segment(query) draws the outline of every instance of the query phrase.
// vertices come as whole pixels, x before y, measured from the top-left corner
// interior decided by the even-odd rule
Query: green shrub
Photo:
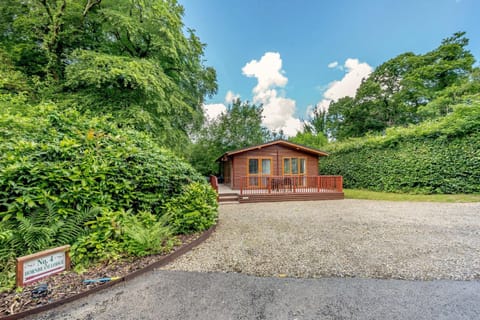
[[[77,270],[87,266],[92,263],[99,261],[104,261],[115,260],[119,258],[123,250],[123,239],[121,226],[126,216],[126,211],[118,211],[104,210],[95,219],[84,223],[89,229],[89,233],[77,239],[71,248],[71,260]]]
[[[107,118],[89,117],[74,110],[60,110],[53,105],[30,106],[26,105],[14,106],[0,103],[0,218],[3,223],[8,225],[7,229],[17,229],[20,223],[17,217],[28,218],[36,212],[47,210],[47,203],[55,203],[57,218],[66,219],[92,207],[106,208],[112,211],[131,209],[134,214],[141,211],[148,211],[160,216],[163,203],[171,197],[181,192],[182,186],[203,179],[192,167],[179,159],[169,151],[161,148],[146,135],[129,129],[119,129]],[[29,253],[28,249],[19,248],[18,254]]]
[[[7,290],[11,288],[15,285],[15,252],[11,248],[9,244],[12,239],[13,239],[14,233],[12,230],[6,229],[4,225],[0,223],[0,292]]]
[[[79,113],[74,109],[60,110],[53,105],[15,107],[11,110],[0,103],[0,138],[3,142],[0,146],[0,170],[1,210],[11,213],[22,212],[27,215],[34,208],[43,206],[46,199],[56,203],[60,214],[69,215],[86,207],[132,208],[135,212],[144,210],[153,212],[160,208],[165,199],[180,192],[183,185],[204,179],[192,167],[179,159],[168,150],[160,148],[148,135],[133,130],[118,128],[111,119],[104,117],[99,118]]]
[[[127,128],[121,128],[116,125],[114,119],[81,113],[74,109],[62,109],[53,104],[29,105],[24,96],[0,94],[0,279],[11,272],[12,258],[68,243],[74,246],[73,252],[76,262],[83,265],[98,258],[114,259],[123,254],[142,255],[164,250],[156,246],[160,242],[150,241],[153,236],[159,236],[164,247],[172,246],[167,239],[168,232],[158,224],[137,226],[133,220],[133,226],[121,231],[121,238],[116,238],[116,229],[108,228],[108,223],[121,217],[118,212],[128,211],[131,217],[146,211],[158,217],[163,216],[162,208],[169,199],[183,192],[183,186],[205,180],[190,165],[182,161],[171,152],[158,146],[149,135]],[[145,233],[141,239],[140,228]],[[84,221],[93,221],[87,225]]]
[[[15,257],[22,255],[39,251],[52,247],[73,243],[78,238],[88,233],[88,229],[84,224],[102,211],[97,208],[81,211],[74,215],[66,218],[58,215],[55,204],[47,201],[44,208],[38,208],[30,213],[28,217],[18,212],[14,219],[7,216],[0,222],[0,278],[6,277],[8,278],[13,277],[13,280],[7,284],[4,282],[6,289],[14,284]]]
[[[159,221],[155,215],[147,212],[141,212],[136,215],[129,215],[125,220],[123,226],[125,251],[134,256],[142,256],[160,253],[164,253],[170,251],[174,245],[178,244],[178,239],[173,236],[172,229],[168,226],[164,226],[162,221]]]
[[[89,233],[79,238],[73,245],[71,249],[71,260],[77,270],[81,270],[91,264],[98,262],[113,261],[118,259],[123,256],[142,256],[166,252],[170,251],[178,241],[173,235],[170,227],[164,226],[157,216],[147,212],[140,212],[134,216],[131,211],[115,211],[105,210],[93,220],[84,223],[90,229]]]
[[[216,222],[218,211],[218,205],[216,199],[216,193],[209,185],[200,183],[194,183],[185,186],[181,194],[171,198],[165,205],[165,224],[172,227],[173,231],[177,234],[188,234],[200,231],[206,230]]]
[[[6,291],[13,288],[15,285],[16,270],[15,272],[16,263],[15,256],[14,258],[13,256],[8,259],[0,259],[0,265],[2,266],[0,270],[0,292]]]
[[[456,107],[454,113],[438,120],[424,123],[406,128],[395,128],[387,131],[386,135],[356,139],[342,143],[337,143],[330,146],[330,156],[320,161],[320,170],[322,174],[336,174],[344,176],[344,188],[368,189],[375,191],[420,193],[424,194],[445,193],[480,193],[480,187],[480,105],[480,101],[470,105],[461,105]]]

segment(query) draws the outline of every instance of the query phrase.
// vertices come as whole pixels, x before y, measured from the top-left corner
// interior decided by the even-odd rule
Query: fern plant
[[[15,274],[15,257],[17,257],[47,249],[53,247],[68,244],[72,244],[81,236],[88,233],[88,228],[85,227],[85,222],[90,220],[101,212],[100,208],[85,209],[77,214],[64,219],[58,214],[56,206],[52,201],[44,201],[44,207],[38,207],[27,216],[19,212],[15,216],[5,215],[0,224],[0,278],[2,284],[0,291],[11,288],[14,284]]]
[[[10,228],[12,235],[8,242],[17,255],[23,255],[43,250],[51,247],[60,245],[71,244],[79,237],[87,232],[84,223],[102,211],[98,208],[94,208],[78,212],[78,214],[63,219],[57,212],[55,204],[49,201],[45,201],[44,207],[35,209],[28,217],[18,212],[14,218],[10,217]]]
[[[11,240],[13,236],[13,231],[5,228],[5,225],[2,220],[0,223],[0,292],[10,289],[14,286],[15,282],[15,254],[11,247],[8,245]]]
[[[124,224],[123,230],[125,234],[125,246],[128,253],[137,256],[142,256],[170,251],[172,248],[178,241],[173,235],[171,228],[164,226],[162,222],[157,220],[156,216],[148,212],[141,212],[137,215],[128,217]]]

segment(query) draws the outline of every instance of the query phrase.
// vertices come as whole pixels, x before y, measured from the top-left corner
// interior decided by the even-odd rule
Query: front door
[[[283,160],[283,176],[289,176],[293,180],[294,184],[300,186],[304,186],[306,182],[306,158],[288,157],[284,157]]]
[[[248,186],[251,187],[265,188],[268,187],[269,179],[271,175],[271,165],[272,161],[271,158],[248,158],[248,174],[247,178]]]

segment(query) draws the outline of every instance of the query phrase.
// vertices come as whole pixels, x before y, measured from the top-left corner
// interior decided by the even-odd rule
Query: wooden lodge
[[[331,176],[319,175],[319,158],[329,155],[325,152],[283,140],[276,140],[267,143],[228,152],[217,159],[220,165],[221,179],[222,184],[218,186],[220,200],[225,199],[241,202],[283,201],[296,200],[320,200],[343,199],[342,176]]]

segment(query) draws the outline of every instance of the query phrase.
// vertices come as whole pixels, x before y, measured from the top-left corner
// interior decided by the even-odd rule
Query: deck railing
[[[298,193],[318,193],[339,192],[343,192],[343,180],[342,176],[302,176],[297,175],[293,176],[255,176],[241,177],[240,192],[241,195],[254,194],[259,194]]]

